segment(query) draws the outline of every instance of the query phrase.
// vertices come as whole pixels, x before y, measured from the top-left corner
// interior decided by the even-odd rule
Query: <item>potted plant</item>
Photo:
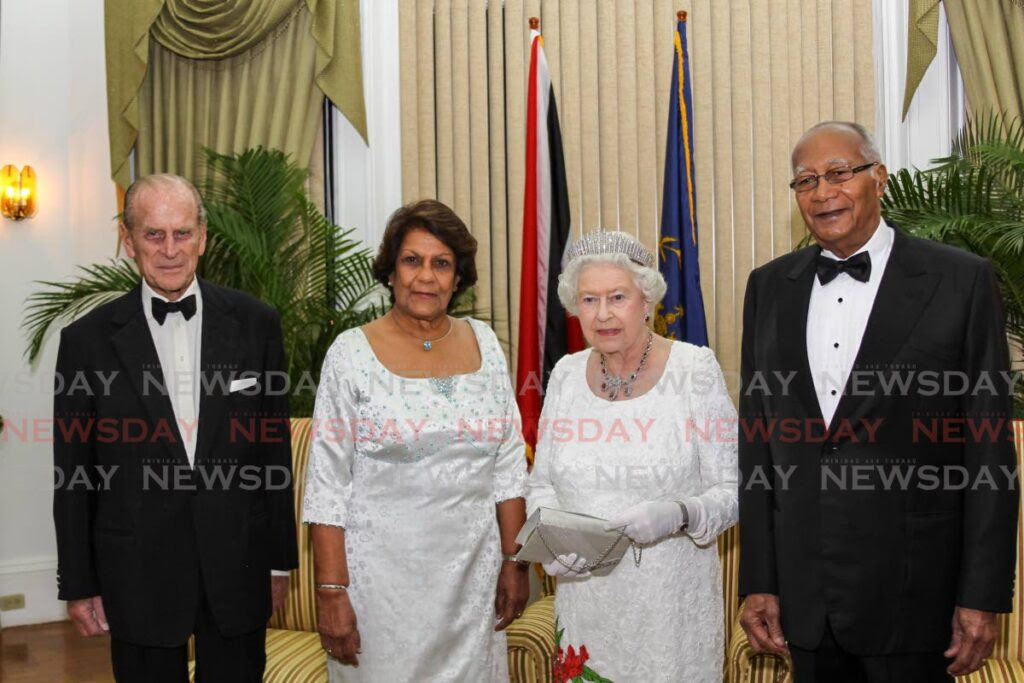
[[[1007,332],[1010,339],[1014,370],[1022,370],[1021,351],[1024,346],[1024,126],[1019,118],[1008,120],[999,115],[989,114],[969,121],[953,143],[951,156],[933,161],[938,165],[928,170],[901,170],[891,176],[882,203],[884,218],[913,234],[963,248],[990,260],[997,276],[1007,317]],[[1024,383],[1016,382],[1014,400],[1016,418],[1024,417]]]

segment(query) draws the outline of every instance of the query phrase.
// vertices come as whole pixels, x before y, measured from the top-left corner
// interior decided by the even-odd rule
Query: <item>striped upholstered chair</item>
[[[1024,519],[1018,518],[1016,581],[1013,604],[1013,612],[999,617],[999,637],[992,657],[981,670],[958,680],[964,683],[1024,683],[1024,594],[1020,588],[1021,560],[1024,555]],[[753,652],[739,623],[737,612],[733,617],[726,669],[726,680],[730,683],[792,683],[791,665],[788,659],[774,655],[758,655]],[[1019,420],[1014,423],[1014,435],[1019,469],[1024,461],[1024,421]]]
[[[298,528],[299,568],[293,572],[290,590],[285,606],[272,615],[266,635],[267,662],[264,683],[319,683],[327,681],[325,654],[320,647],[316,623],[312,546],[307,527],[299,521]],[[514,683],[533,683],[551,680],[554,644],[554,581],[549,579],[542,583],[542,597],[529,606],[521,618],[513,622],[507,629],[509,668]],[[301,506],[312,430],[310,418],[292,418],[292,451],[297,520],[301,520]]]

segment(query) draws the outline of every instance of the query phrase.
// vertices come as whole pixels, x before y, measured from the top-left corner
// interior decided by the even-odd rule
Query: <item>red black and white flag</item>
[[[530,448],[530,459],[537,439],[537,427],[545,388],[554,365],[565,353],[581,350],[584,345],[578,319],[568,316],[558,299],[557,284],[571,233],[569,203],[560,130],[555,99],[541,36],[537,30],[531,30],[531,40],[527,116],[526,180],[524,200],[523,237],[516,391],[523,424],[523,434]]]

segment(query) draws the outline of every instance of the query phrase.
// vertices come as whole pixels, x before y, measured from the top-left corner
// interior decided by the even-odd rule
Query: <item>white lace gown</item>
[[[478,371],[441,380],[403,378],[389,372],[376,357],[361,329],[341,333],[326,355],[314,411],[314,433],[303,502],[305,522],[345,527],[351,595],[363,647],[358,669],[329,658],[328,671],[332,682],[508,681],[505,633],[496,633],[495,593],[501,558],[495,503],[524,495],[526,467],[518,413],[504,358],[494,333],[482,322],[470,320],[483,360]]]
[[[559,626],[564,628],[561,648],[585,646],[590,658],[586,666],[616,683],[719,683],[723,677],[724,633],[721,573],[715,538],[738,520],[736,418],[719,365],[709,349],[674,341],[664,373],[654,389],[636,398],[611,402],[592,393],[584,373],[590,350],[564,357],[552,373],[542,413],[536,461],[528,483],[527,504],[529,513],[541,505],[607,518],[647,499],[682,501],[691,513],[688,530],[644,547],[638,567],[630,550],[608,576],[579,579],[559,577],[555,603]]]

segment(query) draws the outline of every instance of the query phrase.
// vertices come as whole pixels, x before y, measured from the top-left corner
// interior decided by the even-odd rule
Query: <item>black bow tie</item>
[[[177,301],[168,301],[155,297],[151,297],[152,315],[159,325],[163,325],[167,315],[173,312],[180,312],[187,321],[196,313],[196,297],[194,294]]]
[[[817,275],[822,285],[826,285],[838,276],[840,272],[845,272],[853,278],[861,282],[867,282],[869,278],[871,269],[871,262],[868,252],[862,252],[843,261],[839,261],[820,254],[816,257],[816,265]]]

